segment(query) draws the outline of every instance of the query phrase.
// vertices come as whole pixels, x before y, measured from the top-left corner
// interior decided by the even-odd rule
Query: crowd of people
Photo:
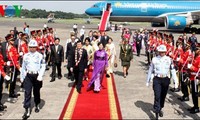
[[[110,77],[110,74],[113,73],[113,66],[117,67],[117,59],[119,59],[123,68],[123,77],[126,78],[129,72],[128,71],[131,65],[134,51],[139,58],[143,47],[144,48],[150,70],[148,75],[147,86],[149,86],[150,81],[154,81],[153,86],[155,94],[155,102],[154,104],[155,112],[161,116],[161,110],[164,106],[164,100],[166,96],[169,85],[170,78],[172,77],[174,81],[174,85],[173,92],[177,92],[182,91],[183,95],[180,99],[182,101],[189,101],[189,91],[188,87],[191,88],[194,107],[189,109],[191,113],[195,113],[199,112],[198,99],[198,85],[197,81],[199,72],[200,62],[200,51],[198,43],[194,33],[189,38],[186,33],[179,36],[177,41],[175,40],[173,35],[165,32],[161,32],[156,29],[149,31],[146,29],[137,30],[132,32],[129,28],[124,28],[122,31],[121,40],[119,44],[120,49],[119,54],[119,58],[117,58],[116,48],[114,43],[112,37],[107,35],[106,31],[89,31],[87,36],[83,25],[78,35],[77,24],[74,24],[73,29],[70,33],[70,38],[66,40],[65,46],[60,45],[60,38],[55,35],[54,29],[46,26],[42,29],[30,31],[30,36],[29,33],[29,26],[26,25],[23,32],[19,32],[15,29],[10,31],[10,33],[5,36],[5,41],[1,42],[0,49],[0,71],[1,75],[0,80],[0,111],[4,110],[7,107],[1,103],[4,79],[6,85],[5,85],[9,92],[9,101],[11,101],[18,97],[15,91],[17,76],[20,74],[21,88],[25,90],[24,104],[25,112],[22,119],[26,119],[30,116],[31,96],[31,91],[33,91],[35,106],[35,113],[40,111],[39,105],[40,103],[40,90],[42,86],[43,75],[45,74],[45,70],[49,70],[49,67],[52,67],[51,78],[50,82],[54,82],[56,78],[61,79],[63,76],[61,67],[66,58],[68,74],[67,78],[75,82],[76,89],[79,94],[81,94],[82,82],[84,80],[89,80],[89,72],[91,68],[93,70],[92,75],[87,87],[87,91],[92,90],[96,93],[99,93],[102,87],[103,76]],[[166,82],[163,83],[155,82],[160,80],[161,79]],[[160,60],[163,56],[167,56],[167,58],[163,57],[164,61]],[[159,62],[166,63],[164,67]]]
[[[158,120],[158,116],[162,117],[163,113],[162,109],[164,105],[165,98],[169,87],[171,77],[173,79],[174,87],[170,90],[173,92],[178,92],[181,90],[183,94],[182,97],[178,98],[181,102],[189,101],[189,95],[191,92],[192,96],[193,107],[189,108],[190,113],[194,114],[199,112],[199,107],[198,103],[199,91],[198,92],[199,81],[200,55],[200,50],[197,38],[194,33],[189,37],[185,34],[179,36],[177,40],[174,40],[173,34],[168,34],[154,30],[148,33],[148,38],[146,42],[146,54],[148,59],[148,63],[150,66],[147,79],[147,86],[149,86],[150,81],[153,81],[154,99],[154,106],[153,106],[156,117]]]

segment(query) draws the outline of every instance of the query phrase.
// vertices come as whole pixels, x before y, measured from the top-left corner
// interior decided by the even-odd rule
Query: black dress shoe
[[[124,75],[124,78],[126,78],[126,75]]]
[[[99,93],[99,91],[95,91],[94,89],[94,93]]]
[[[30,108],[26,109],[26,110],[23,116],[22,117],[23,120],[27,120],[30,116]]]
[[[178,88],[174,88],[170,89],[172,92],[179,92],[181,90]]]
[[[62,77],[63,76],[58,76],[58,79],[61,79]]]
[[[190,113],[192,114],[199,113],[199,108],[198,108],[191,110]]]
[[[56,79],[51,79],[50,82],[54,82],[55,80]]]
[[[105,77],[110,78],[110,75],[108,74],[105,75],[107,76]]]
[[[82,93],[80,89],[77,89],[77,91],[80,95]]]
[[[4,111],[7,107],[7,106],[2,104],[1,102],[0,105],[0,111]]]
[[[11,98],[18,98],[18,95],[16,94],[12,94],[8,96]]]
[[[163,111],[160,111],[159,114],[160,117],[163,117]]]
[[[126,72],[126,75],[128,75],[128,72]]]
[[[189,97],[181,97],[177,99],[181,100],[182,102],[185,101],[189,101]]]
[[[186,109],[189,111],[192,111],[196,108],[193,107],[191,108]]]
[[[35,108],[35,113],[37,113],[41,110],[40,109],[38,104]]]

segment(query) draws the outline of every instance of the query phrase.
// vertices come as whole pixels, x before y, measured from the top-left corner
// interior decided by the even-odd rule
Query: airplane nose
[[[88,10],[87,8],[85,12],[87,15],[91,15],[92,11],[89,7]]]

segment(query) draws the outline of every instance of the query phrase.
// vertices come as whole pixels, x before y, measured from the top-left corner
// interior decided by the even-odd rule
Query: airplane
[[[151,22],[152,27],[156,26],[163,27],[165,26],[168,30],[169,29],[175,30],[173,29],[183,30],[186,32],[200,32],[200,28],[198,29],[191,26],[194,24],[199,24],[200,22],[200,1],[177,0],[171,1],[159,0],[161,1],[154,0],[150,1],[138,0],[131,0],[129,1],[104,1],[95,3],[92,7],[86,9],[85,13],[90,16],[96,18],[101,18],[105,10],[106,11],[110,11],[109,20],[112,21],[125,22],[123,21],[130,22]]]

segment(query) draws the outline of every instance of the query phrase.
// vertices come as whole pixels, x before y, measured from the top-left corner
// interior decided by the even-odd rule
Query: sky
[[[71,12],[79,14],[81,14],[85,13],[85,10],[93,5],[95,3],[100,1],[0,1],[0,4],[3,5],[23,5],[22,9],[26,9],[30,10],[35,8],[36,9],[42,9],[48,11],[56,11]]]

